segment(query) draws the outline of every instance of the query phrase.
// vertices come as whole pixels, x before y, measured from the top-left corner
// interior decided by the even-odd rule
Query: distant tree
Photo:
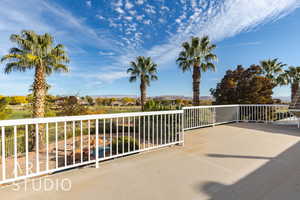
[[[245,70],[241,65],[238,65],[236,69],[237,70],[227,70],[226,73],[222,79],[221,82],[217,83],[217,85],[215,89],[210,89],[211,94],[214,96],[216,105],[217,104],[234,104],[240,101],[238,100],[239,96],[237,87],[242,74]]]
[[[296,101],[295,99],[297,91],[299,90],[300,76],[300,65],[299,67],[295,67],[291,66],[286,70],[285,69],[284,73],[280,74],[277,79],[278,84],[281,85],[291,85],[291,98],[292,102]]]
[[[122,102],[125,104],[131,103],[135,103],[137,101],[133,98],[126,97],[122,98]]]
[[[200,100],[200,104],[203,105],[212,105],[213,101],[212,103],[212,100]]]
[[[60,105],[61,108],[60,109],[59,115],[64,116],[82,115],[87,113],[87,108],[79,103],[79,102],[76,96],[69,96],[64,98],[62,103]]]
[[[201,73],[210,70],[215,71],[216,66],[213,62],[217,60],[217,56],[213,52],[217,45],[211,44],[208,35],[201,38],[196,37],[192,37],[190,43],[185,41],[182,45],[183,51],[180,52],[178,57],[177,62],[179,66],[182,70],[184,72],[188,71],[193,70],[193,105],[200,105],[200,89]]]
[[[88,96],[85,97],[85,98],[89,105],[91,106],[95,104],[94,101],[94,99],[92,97]]]
[[[7,108],[8,103],[8,99],[4,97],[1,97],[0,100],[0,120],[8,119],[10,114],[11,114],[11,110]]]
[[[12,42],[16,43],[18,47],[14,47],[10,49],[9,54],[3,56],[1,61],[8,61],[5,68],[5,73],[10,73],[16,71],[24,72],[28,70],[34,69],[35,73],[33,87],[33,117],[44,117],[45,111],[46,77],[54,72],[60,71],[67,72],[69,68],[63,63],[67,63],[69,60],[64,49],[63,45],[59,44],[60,45],[53,46],[53,37],[48,33],[41,35],[36,34],[35,31],[23,30],[20,35],[16,34],[12,34],[10,38]]]
[[[146,102],[145,106],[145,110],[148,111],[153,111],[168,110],[172,109],[171,105],[162,104],[162,101],[161,101],[150,99],[150,100]]]
[[[260,66],[254,65],[251,66],[247,69],[245,69],[239,64],[235,70],[228,70],[223,78],[220,83],[218,83],[216,88],[210,90],[215,99],[216,104],[272,104],[272,94],[273,94],[272,90],[275,85],[272,80],[261,75],[261,70]]]
[[[183,102],[183,100],[181,99],[176,99],[175,102],[177,105],[181,105]]]
[[[28,102],[27,97],[25,96],[14,96],[10,97],[10,104],[12,105],[27,104]]]
[[[275,85],[279,84],[277,82],[277,78],[282,71],[283,73],[283,67],[287,65],[278,61],[277,57],[276,59],[270,59],[261,61],[260,64],[261,70],[263,75],[267,78],[271,80]]]
[[[193,101],[184,99],[183,102],[184,105],[187,106],[192,104],[192,102]]]
[[[144,110],[144,107],[146,99],[146,93],[147,87],[151,86],[150,85],[150,82],[158,79],[157,74],[157,65],[152,61],[151,57],[138,56],[135,61],[130,62],[130,66],[127,71],[127,73],[131,75],[130,76],[129,81],[132,82],[137,81],[135,80],[140,79],[140,84],[141,102],[142,110]]]
[[[95,101],[97,105],[104,105],[104,100],[106,99],[102,98],[96,98]]]

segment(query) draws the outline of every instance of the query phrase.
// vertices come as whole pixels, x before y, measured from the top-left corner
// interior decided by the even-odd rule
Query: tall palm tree
[[[262,71],[262,74],[264,74],[266,78],[270,79],[276,86],[277,84],[277,78],[280,73],[283,72],[283,69],[281,69],[287,65],[280,62],[279,63],[277,58],[273,59],[271,59],[260,61],[260,67]]]
[[[290,66],[287,70],[283,71],[285,72],[283,73],[278,76],[277,81],[279,85],[291,85],[291,101],[293,102],[298,101],[295,99],[297,91],[299,90],[300,76],[300,66],[296,67]]]
[[[47,87],[46,76],[50,75],[54,72],[68,72],[69,68],[64,64],[69,62],[69,59],[64,49],[63,45],[59,44],[55,46],[52,44],[54,43],[53,38],[50,34],[46,33],[41,35],[36,34],[34,31],[27,30],[23,30],[20,35],[16,34],[12,34],[10,38],[12,42],[16,43],[17,47],[14,47],[10,49],[8,54],[2,57],[1,61],[7,61],[5,68],[5,73],[10,73],[16,71],[24,72],[31,69],[35,70],[34,81],[32,86],[33,88],[33,117],[35,118],[44,117],[45,113],[45,98]]]
[[[192,37],[190,43],[185,41],[182,45],[183,49],[179,54],[179,58],[178,56],[177,63],[184,73],[192,68],[193,68],[193,105],[200,105],[200,89],[201,73],[210,70],[215,71],[216,66],[213,62],[217,60],[217,56],[212,52],[217,46],[211,43],[208,36],[205,36],[201,38],[196,37]]]
[[[156,64],[152,61],[151,57],[138,56],[135,61],[130,62],[130,66],[127,71],[128,74],[130,74],[129,80],[130,82],[134,82],[138,79],[140,79],[140,85],[141,103],[142,109],[144,112],[144,107],[146,99],[146,91],[148,86],[150,86],[150,82],[158,79],[157,75],[157,64]]]

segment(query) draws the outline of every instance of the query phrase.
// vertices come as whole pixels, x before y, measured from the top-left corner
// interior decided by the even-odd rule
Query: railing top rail
[[[229,105],[209,105],[199,106],[195,106],[183,107],[184,110],[187,109],[205,108],[210,108],[227,107],[231,107],[248,106],[270,106],[285,107],[289,107],[289,105],[281,104],[231,104]]]
[[[212,105],[198,106],[194,106],[184,107],[181,109],[188,109],[203,108],[212,108],[216,107],[214,108],[219,107],[237,107],[240,105],[236,104],[231,104],[233,105]]]
[[[300,109],[289,109],[290,112],[300,112]]]
[[[289,107],[289,105],[283,104],[239,104],[239,106],[270,106],[285,107]]]
[[[52,123],[61,122],[77,121],[86,120],[105,119],[116,118],[125,117],[144,116],[155,115],[174,114],[178,114],[183,113],[183,110],[172,110],[168,111],[163,111],[143,112],[135,112],[125,113],[107,114],[89,115],[69,116],[58,117],[38,118],[19,119],[13,120],[0,120],[0,127],[10,126],[14,126],[30,124]]]

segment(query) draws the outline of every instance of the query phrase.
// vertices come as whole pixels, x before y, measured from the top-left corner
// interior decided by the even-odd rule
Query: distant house
[[[111,106],[122,106],[123,104],[123,102],[121,101],[113,101],[112,103],[111,101]]]
[[[123,105],[129,106],[133,106],[137,104],[134,102],[128,102]]]
[[[57,105],[60,105],[64,103],[66,98],[67,97],[60,97],[56,99],[55,99],[54,103]]]
[[[87,106],[90,105],[88,101],[84,99],[78,98],[78,103],[81,105]]]

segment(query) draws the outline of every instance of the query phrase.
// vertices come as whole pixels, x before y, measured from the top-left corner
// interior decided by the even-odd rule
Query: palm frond
[[[182,45],[183,49],[179,54],[177,60],[176,58],[176,62],[180,68],[183,72],[189,71],[191,70],[193,66],[197,66],[201,68],[202,71],[206,71],[210,69],[213,70],[216,68],[213,62],[217,62],[217,56],[212,52],[216,47],[216,45],[210,43],[209,37],[208,36],[204,36],[200,38],[196,37],[192,37],[190,43],[185,41]]]
[[[136,61],[132,61],[128,64],[131,66],[127,69],[127,73],[130,74],[129,81],[132,82],[137,81],[135,80],[140,79],[142,83],[143,82],[148,86],[150,85],[150,81],[156,80],[158,79],[156,75],[157,73],[157,64],[156,64],[153,62],[151,57],[138,56],[135,60]]]

